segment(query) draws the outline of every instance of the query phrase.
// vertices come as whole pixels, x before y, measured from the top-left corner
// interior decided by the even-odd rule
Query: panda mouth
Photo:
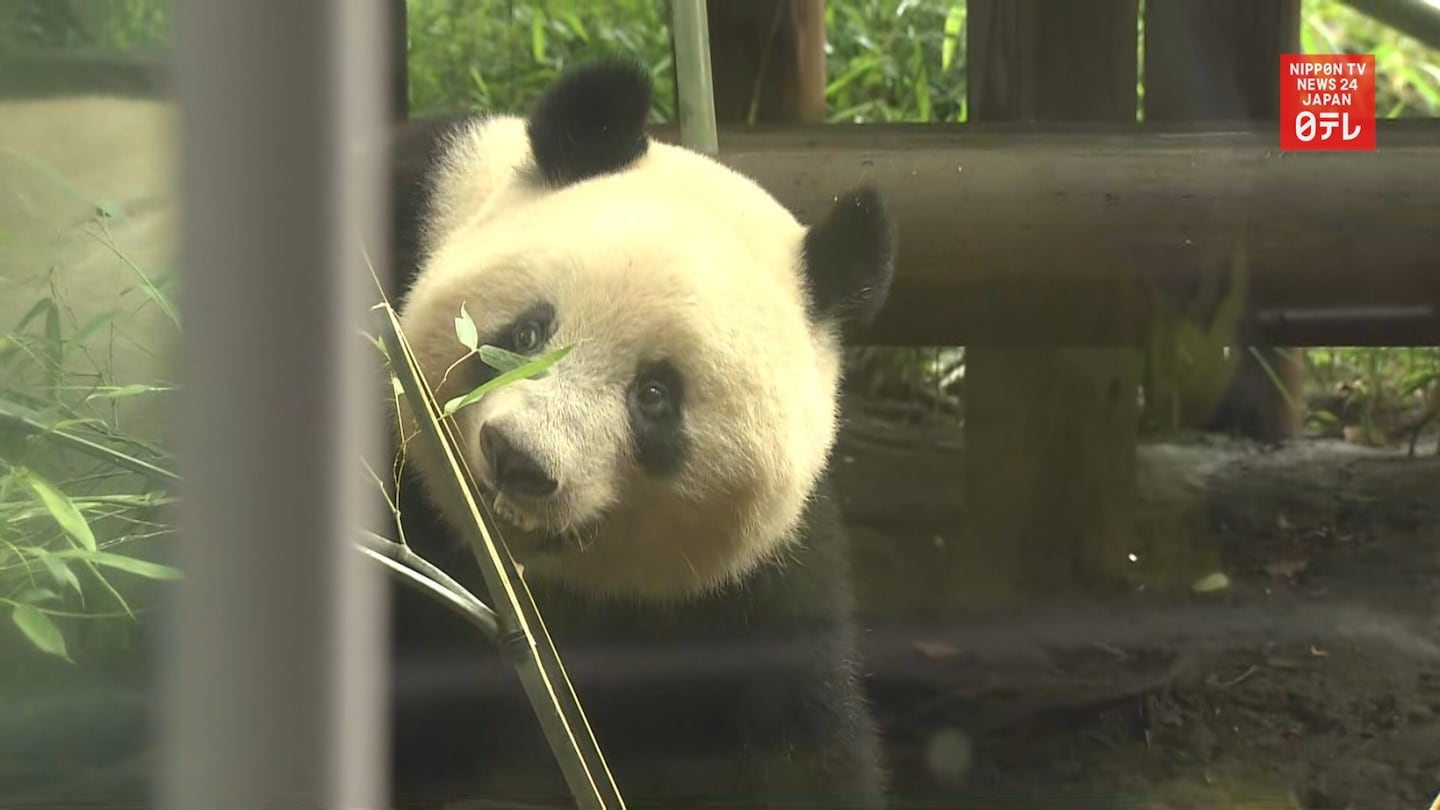
[[[554,530],[554,523],[545,516],[538,515],[524,503],[511,496],[482,488],[482,492],[494,517],[503,524],[503,528],[511,530],[505,532],[505,540],[519,551],[528,553],[555,554],[572,550],[582,550],[589,545],[585,538],[591,534],[584,527]]]
[[[513,498],[508,497],[502,493],[497,493],[491,499],[491,508],[496,517],[525,533],[530,534],[543,533],[544,521],[520,507]]]

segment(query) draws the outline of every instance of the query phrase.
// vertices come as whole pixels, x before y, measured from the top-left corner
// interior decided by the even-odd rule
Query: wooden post
[[[1145,121],[1155,123],[1190,121],[1248,121],[1278,132],[1279,54],[1299,51],[1300,0],[1147,0],[1145,36]],[[1300,431],[1302,416],[1299,407],[1303,367],[1300,351],[1247,345],[1244,333],[1235,335],[1237,345],[1227,389],[1220,391],[1192,391],[1181,402],[1219,403],[1202,413],[1180,413],[1180,427],[1197,427],[1240,434],[1269,442],[1295,437]],[[1219,274],[1226,272],[1230,250],[1211,257]]]
[[[1091,586],[1119,572],[1124,556],[1135,478],[1139,378],[1135,353],[1126,349],[1018,349],[972,346],[967,349],[965,453],[966,501],[971,527],[967,565],[992,569],[994,588],[1036,590]],[[976,121],[1133,122],[1136,116],[1137,0],[970,0],[968,37],[970,117]],[[1130,290],[1116,288],[1116,298],[1125,299]]]
[[[717,122],[724,123],[806,124],[824,122],[826,109],[825,94],[826,80],[824,0],[711,0],[707,8]]]

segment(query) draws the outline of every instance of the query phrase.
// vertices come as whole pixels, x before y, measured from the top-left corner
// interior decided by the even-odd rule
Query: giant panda
[[[845,537],[825,476],[837,424],[841,330],[874,317],[890,285],[894,233],[879,196],[864,188],[840,196],[827,216],[806,228],[760,187],[707,157],[646,137],[649,77],[628,63],[608,61],[577,68],[558,79],[527,117],[465,116],[408,122],[393,137],[393,292],[408,336],[432,384],[463,351],[453,330],[462,302],[487,342],[524,354],[574,344],[550,375],[497,391],[455,416],[468,461],[526,575],[619,787],[631,807],[881,807],[884,781],[875,727],[861,689]],[[0,314],[13,324],[48,287],[43,273],[57,266],[80,316],[120,307],[128,352],[92,352],[122,384],[169,380],[178,330],[132,275],[171,269],[182,207],[174,197],[175,109],[166,101],[111,97],[4,102],[5,116],[2,169],[6,227],[55,241],[4,264],[13,296],[0,295]],[[499,807],[574,806],[514,671],[472,629],[434,603],[398,586],[393,593],[392,791],[399,807],[487,800]],[[0,758],[31,780],[0,787],[0,804],[36,807],[98,802],[143,805],[151,798],[155,625],[134,654],[20,718]],[[422,442],[405,444],[396,531],[421,553],[487,597]],[[161,443],[171,413],[165,399],[120,399],[127,431]],[[96,201],[124,214],[108,226],[132,262],[99,244],[82,226],[96,215]],[[442,398],[482,382],[493,371],[471,359],[457,366],[439,391]],[[87,195],[69,196],[48,187],[24,155],[39,154]],[[409,416],[402,409],[376,428],[391,433]]]
[[[423,373],[443,403],[496,374],[457,340],[454,322],[464,306],[485,342],[526,356],[573,346],[547,376],[502,387],[454,415],[462,453],[527,579],[623,797],[634,807],[879,807],[885,788],[876,730],[862,688],[845,537],[826,474],[837,425],[842,331],[875,316],[890,286],[895,233],[878,193],[865,187],[838,196],[825,218],[806,227],[753,181],[700,154],[646,137],[651,85],[640,68],[611,59],[562,74],[526,116],[474,116],[413,122],[396,140],[395,253],[400,320]],[[503,806],[574,806],[513,672],[464,625],[436,606],[400,591],[394,621],[399,651],[393,771],[397,798],[486,798]],[[424,443],[405,442],[398,503],[406,542],[483,594],[483,585],[456,528],[465,515],[437,483],[446,472]],[[401,401],[400,432],[414,428]]]

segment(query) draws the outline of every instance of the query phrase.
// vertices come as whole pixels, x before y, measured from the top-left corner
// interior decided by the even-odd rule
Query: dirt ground
[[[1166,587],[1141,584],[1110,596],[1018,598],[1005,606],[969,604],[952,551],[964,543],[960,432],[953,420],[884,418],[853,402],[837,454],[837,487],[856,540],[870,688],[883,724],[899,807],[1205,810],[1424,810],[1440,789],[1440,461],[1430,437],[1418,455],[1308,439],[1275,449],[1222,440],[1144,446],[1136,534],[1141,559],[1167,547]]]

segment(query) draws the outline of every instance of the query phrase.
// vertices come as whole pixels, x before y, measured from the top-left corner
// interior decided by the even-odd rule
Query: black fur
[[[621,604],[599,606],[531,581],[535,596],[622,794],[631,807],[768,808],[809,806],[884,807],[877,735],[860,685],[846,539],[837,508],[824,486],[805,516],[804,542],[784,567],[767,567],[742,586],[694,603],[661,608]],[[422,806],[422,799],[484,799],[506,807],[574,807],[515,673],[462,622],[441,607],[404,591],[397,592],[396,635],[402,652],[395,671],[395,744],[392,776],[400,806]],[[408,538],[426,555],[483,595],[473,558],[452,542],[418,494],[413,480],[402,504]]]
[[[635,457],[642,467],[652,475],[663,476],[673,474],[683,467],[689,456],[689,448],[683,425],[684,385],[678,370],[670,363],[663,361],[644,365],[638,372],[628,393],[627,402],[631,431],[634,438]],[[657,410],[646,410],[639,401],[643,389],[652,383],[660,385],[667,395],[664,405]]]
[[[645,129],[651,103],[651,86],[648,75],[640,66],[624,61],[605,61],[585,66],[561,76],[540,100],[529,117],[527,130],[539,178],[551,186],[559,187],[624,169],[646,153],[648,145]]]
[[[804,269],[807,277],[812,319],[868,325],[878,313],[887,296],[893,276],[895,247],[895,228],[879,193],[872,188],[862,188],[839,198],[823,220],[809,229],[804,242]]]
[[[494,336],[490,343],[517,353],[524,353],[515,338],[520,327],[531,323],[540,330],[541,341],[539,348],[532,350],[529,354],[543,354],[547,349],[547,344],[553,336],[558,325],[554,305],[547,301],[540,301],[520,313]]]

